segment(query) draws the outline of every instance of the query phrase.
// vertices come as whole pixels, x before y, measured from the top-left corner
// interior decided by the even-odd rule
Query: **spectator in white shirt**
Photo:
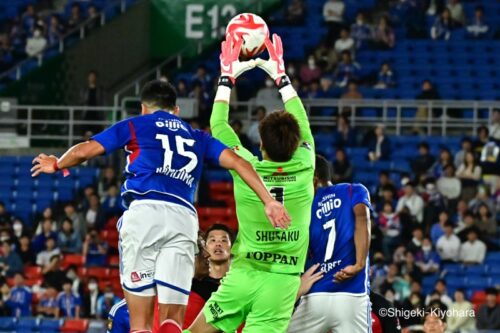
[[[458,199],[461,193],[462,187],[461,182],[455,175],[455,169],[453,165],[450,164],[444,168],[444,173],[437,181],[437,187],[439,192],[449,201],[459,200]]]
[[[423,220],[423,214],[424,202],[422,198],[416,193],[413,182],[408,182],[404,187],[404,194],[399,200],[397,204],[396,211],[398,213],[402,211],[404,207],[407,207],[410,213],[410,215],[414,217],[420,224]]]
[[[324,3],[323,9],[323,15],[325,23],[329,26],[329,36],[330,40],[335,40],[338,36],[338,31],[342,28],[344,21],[343,15],[345,10],[345,3],[341,0],[329,0]]]
[[[55,255],[60,255],[61,253],[59,248],[56,248],[56,242],[54,238],[50,237],[46,239],[46,249],[41,252],[37,255],[36,261],[37,265],[43,267],[49,264],[50,263],[50,259]]]
[[[489,136],[496,141],[500,141],[500,109],[496,109],[492,111],[491,124],[489,128]]]
[[[465,299],[465,291],[462,289],[457,289],[454,294],[455,301],[449,309],[455,315],[452,315],[447,318],[448,330],[451,332],[469,333],[476,332],[475,328],[476,324],[475,316],[462,315],[456,315],[458,314],[473,311],[473,305]]]
[[[434,295],[436,295],[438,300],[449,308],[452,304],[452,299],[448,296],[447,291],[447,285],[445,280],[443,279],[439,279],[436,283],[434,288],[434,292],[426,297],[425,303],[427,307],[431,302],[431,301],[435,299]]]
[[[45,48],[47,44],[47,40],[46,39],[42,34],[42,28],[40,27],[36,27],[33,32],[33,36],[27,39],[26,48],[25,47],[26,54],[30,57],[32,57],[40,54]]]
[[[265,116],[266,115],[266,111],[265,107],[261,106],[260,106],[256,108],[254,112],[256,119],[253,120],[248,129],[247,134],[252,144],[256,145],[260,145],[261,138],[260,137],[259,129],[259,125],[262,120]]]
[[[463,7],[459,0],[449,0],[447,7],[450,10],[451,18],[458,23],[463,26],[465,23],[465,17]]]
[[[438,240],[436,244],[436,248],[441,259],[441,262],[456,262],[459,257],[461,243],[459,237],[454,234],[454,228],[452,223],[448,222],[444,224],[444,230],[445,234],[441,236]]]
[[[353,38],[351,38],[349,30],[347,28],[343,28],[340,33],[340,37],[335,43],[334,48],[336,52],[340,55],[343,51],[349,51],[353,56],[353,52],[355,47],[355,42]]]
[[[489,26],[485,23],[484,18],[484,11],[482,7],[478,5],[475,9],[474,17],[470,25],[468,25],[466,29],[469,36],[473,38],[482,38],[486,36],[488,34],[489,30]]]
[[[471,229],[466,236],[468,240],[461,245],[460,254],[460,260],[463,264],[468,265],[472,265],[479,264],[483,263],[486,253],[486,245],[482,241],[478,239],[478,231],[475,229]]]

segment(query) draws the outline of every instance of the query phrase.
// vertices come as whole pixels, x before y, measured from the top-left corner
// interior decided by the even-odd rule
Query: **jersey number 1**
[[[323,226],[324,230],[331,229],[329,233],[328,239],[324,260],[325,262],[331,259],[333,255],[334,247],[336,238],[335,219],[334,219],[327,221]]]
[[[271,187],[269,191],[272,195],[276,201],[281,202],[279,203],[284,204],[284,187]]]
[[[189,158],[190,160],[187,164],[180,169],[186,171],[184,172],[189,173],[195,169],[197,165],[198,161],[196,154],[190,151],[185,151],[185,145],[192,147],[196,141],[192,139],[186,139],[181,136],[175,136],[176,150],[179,155]],[[170,146],[169,136],[164,134],[156,134],[156,139],[160,140],[162,144],[162,148],[164,149],[164,156],[163,169],[172,169],[172,162],[174,153]]]

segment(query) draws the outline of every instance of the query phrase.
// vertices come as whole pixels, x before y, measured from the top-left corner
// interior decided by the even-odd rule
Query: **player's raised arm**
[[[218,139],[226,145],[230,147],[241,146],[240,140],[237,135],[231,127],[228,120],[229,114],[229,103],[231,91],[237,77],[246,71],[255,67],[255,60],[239,62],[239,57],[243,39],[240,38],[236,43],[233,39],[232,36],[228,34],[225,41],[222,42],[221,47],[220,63],[221,73],[210,120],[210,125],[213,136]]]
[[[277,34],[273,34],[273,43],[267,38],[265,42],[269,54],[269,58],[267,61],[260,58],[256,59],[255,63],[260,68],[264,70],[275,82],[281,95],[286,111],[294,115],[299,125],[301,137],[302,140],[314,146],[314,141],[306,111],[301,101],[292,85],[290,80],[285,71],[285,67],[283,57],[283,48],[281,39]]]

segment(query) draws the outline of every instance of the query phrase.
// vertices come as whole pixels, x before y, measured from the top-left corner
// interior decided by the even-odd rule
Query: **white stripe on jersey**
[[[114,305],[113,306],[111,309],[109,313],[109,315],[114,317],[119,308],[120,308],[125,305],[126,307],[126,300],[124,299]]]

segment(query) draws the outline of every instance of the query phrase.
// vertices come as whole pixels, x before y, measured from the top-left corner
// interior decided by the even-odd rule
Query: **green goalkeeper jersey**
[[[313,181],[315,162],[314,142],[306,112],[299,98],[295,97],[285,103],[285,110],[295,117],[300,127],[301,141],[291,160],[287,162],[274,162],[266,160],[261,161],[241,145],[239,138],[229,125],[228,120],[229,107],[227,103],[221,102],[214,103],[211,119],[212,135],[231,148],[240,156],[252,164],[273,196],[285,206],[292,219],[290,227],[286,230],[274,228],[266,217],[263,204],[257,196],[236,173],[232,172],[234,183],[234,192],[239,228],[238,235],[232,250],[234,257],[232,264],[236,267],[244,267],[278,273],[295,274],[303,272],[309,240],[309,228],[312,202],[314,195]]]

